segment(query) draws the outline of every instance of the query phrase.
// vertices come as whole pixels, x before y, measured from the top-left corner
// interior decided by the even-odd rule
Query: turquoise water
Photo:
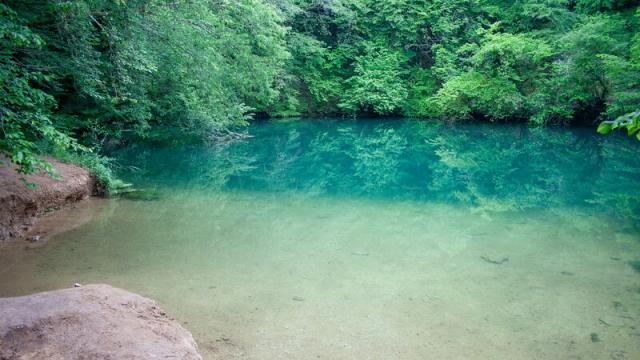
[[[47,221],[57,225],[33,230],[48,233],[49,240],[41,245],[18,246],[0,253],[0,296],[16,295],[82,283],[106,282],[153,298],[192,331],[206,359],[422,359],[426,358],[523,359],[640,359],[640,273],[634,267],[640,259],[640,144],[621,135],[599,136],[590,129],[536,128],[513,125],[458,125],[414,120],[348,120],[326,119],[258,122],[250,127],[247,141],[210,145],[177,144],[173,145],[134,144],[116,152],[122,177],[146,191],[141,198],[96,200],[54,214]]]

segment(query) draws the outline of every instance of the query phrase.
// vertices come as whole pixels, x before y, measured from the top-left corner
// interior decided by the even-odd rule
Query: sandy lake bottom
[[[0,254],[0,296],[10,296],[70,286],[74,283],[108,283],[155,299],[193,333],[204,356],[211,359],[410,359],[441,358],[508,359],[636,359],[640,357],[640,275],[628,265],[640,251],[638,234],[615,231],[600,216],[569,208],[487,217],[450,205],[344,199],[326,199],[238,192],[214,195],[193,193],[151,201],[107,200],[93,202],[97,215],[85,224],[50,238],[46,244],[25,250],[23,243]],[[74,208],[50,216],[74,218]]]

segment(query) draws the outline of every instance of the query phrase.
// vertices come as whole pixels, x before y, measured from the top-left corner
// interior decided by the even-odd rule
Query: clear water
[[[132,145],[118,152],[124,178],[154,193],[147,201],[122,199],[95,200],[52,215],[38,231],[49,232],[49,240],[42,245],[20,244],[0,252],[0,296],[11,296],[84,283],[109,283],[153,298],[192,331],[206,359],[640,359],[640,273],[633,267],[640,258],[640,144],[623,136],[599,136],[590,129],[530,128],[523,126],[459,125],[407,120],[354,121],[325,119],[262,122],[252,125],[250,140],[222,145]]]

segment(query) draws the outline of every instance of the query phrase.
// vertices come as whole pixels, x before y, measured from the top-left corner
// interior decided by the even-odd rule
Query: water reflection
[[[640,184],[640,144],[623,136],[599,136],[590,129],[542,128],[520,125],[502,125],[480,124],[453,125],[437,122],[394,119],[380,121],[325,119],[321,120],[287,120],[255,123],[250,129],[252,138],[245,141],[213,146],[197,145],[166,146],[138,144],[119,151],[117,155],[126,166],[123,176],[137,184],[160,186],[168,190],[174,187],[189,187],[204,190],[229,190],[238,189],[269,192],[294,191],[315,196],[353,196],[375,198],[463,203],[474,211],[487,213],[557,206],[598,206],[603,214],[634,221],[640,219],[640,198],[637,194]]]

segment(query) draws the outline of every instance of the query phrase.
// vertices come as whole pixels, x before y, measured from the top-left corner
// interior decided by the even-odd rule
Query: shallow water
[[[120,199],[101,200],[53,214],[60,222],[91,210],[95,215],[88,222],[52,236],[44,245],[18,245],[0,252],[0,296],[18,295],[80,283],[106,282],[153,298],[192,331],[204,356],[211,359],[459,359],[640,359],[640,274],[631,267],[640,257],[640,161],[640,145],[623,136],[600,137],[588,129],[545,129],[520,126],[456,125],[406,120],[354,121],[322,120],[258,122],[251,127],[252,140],[220,146],[182,145],[134,145],[115,153],[123,165],[121,175],[152,194],[148,201]]]

